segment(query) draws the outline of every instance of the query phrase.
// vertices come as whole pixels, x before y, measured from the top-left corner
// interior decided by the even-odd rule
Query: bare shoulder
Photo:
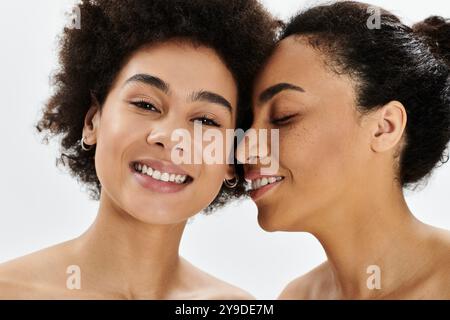
[[[34,298],[27,292],[30,292],[30,286],[11,275],[9,278],[2,276],[0,279],[0,300],[15,300],[30,299]]]
[[[43,298],[51,293],[53,284],[59,281],[58,273],[55,271],[59,265],[59,255],[66,243],[58,245],[40,250],[1,264],[0,265],[0,299],[6,300],[11,299],[38,299]],[[61,280],[64,280],[65,270],[61,270]]]
[[[324,262],[304,275],[297,278],[293,280],[285,287],[277,299],[282,300],[304,300],[317,299],[320,292],[322,292],[322,288],[326,286],[327,280],[329,274],[329,270],[328,263]]]
[[[448,285],[450,282],[450,271],[449,273],[450,265],[450,231],[442,229],[435,228],[431,249],[434,256],[432,269],[428,287],[430,295],[433,299],[450,299],[450,286]]]
[[[436,237],[435,238],[438,246],[442,247],[442,249],[447,252],[449,252],[446,250],[450,249],[450,231],[445,229],[435,228],[434,227]]]
[[[185,277],[189,278],[189,284],[193,293],[193,295],[187,299],[223,300],[254,300],[255,298],[251,294],[240,288],[217,278],[193,265],[189,262],[183,259]]]

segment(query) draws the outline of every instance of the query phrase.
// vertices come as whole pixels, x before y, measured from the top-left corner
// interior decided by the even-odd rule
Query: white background
[[[98,204],[89,200],[75,180],[55,168],[56,147],[42,145],[32,128],[38,118],[39,112],[50,93],[49,77],[56,65],[56,37],[66,22],[64,12],[68,10],[74,0],[0,1],[0,91],[1,95],[0,118],[1,155],[0,160],[0,262],[8,260],[75,237],[85,231],[95,218]],[[207,217],[198,215],[187,227],[181,248],[182,255],[199,267],[254,294],[258,299],[274,299],[288,281],[306,272],[325,259],[325,255],[319,243],[309,234],[267,233],[259,228],[256,221],[256,207],[251,201],[245,200]],[[424,190],[417,192],[408,192],[408,203],[416,216],[426,222],[450,230],[449,194],[450,186],[450,163],[437,170]],[[406,23],[412,23],[434,14],[450,17],[450,2],[446,0],[431,0],[416,2],[401,0],[392,1],[370,0],[370,3],[384,7],[401,16]],[[311,6],[316,1],[284,0],[263,0],[264,4],[279,18],[287,18],[306,5]]]

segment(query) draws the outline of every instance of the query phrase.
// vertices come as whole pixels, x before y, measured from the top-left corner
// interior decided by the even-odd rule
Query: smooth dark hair
[[[255,0],[87,0],[78,5],[81,21],[81,29],[65,28],[60,39],[59,50],[60,67],[52,79],[54,92],[44,107],[43,114],[36,126],[39,133],[45,133],[44,142],[48,142],[49,137],[61,135],[61,153],[56,163],[68,169],[69,173],[86,187],[91,199],[98,200],[101,192],[101,186],[96,173],[94,160],[95,148],[87,153],[81,149],[80,142],[85,116],[92,103],[92,93],[102,107],[113,82],[127,58],[137,50],[149,44],[179,39],[211,48],[219,55],[233,75],[239,91],[237,116],[237,127],[241,127],[245,130],[249,124],[242,121],[251,113],[250,102],[251,87],[256,73],[274,45],[278,26],[267,11]],[[241,180],[236,188],[230,189],[223,186],[219,194],[205,212],[209,212],[221,206],[231,199],[241,197],[245,192],[242,165],[236,165],[236,171]]]
[[[433,16],[411,27],[402,23],[398,17],[387,11],[379,8],[381,15],[381,27],[373,29],[368,27],[368,22],[374,12],[369,4],[351,1],[346,1],[313,7],[293,17],[282,32],[281,40],[292,35],[306,37],[310,45],[325,55],[326,64],[336,73],[347,75],[354,79],[358,107],[363,113],[372,111],[394,100],[400,101],[405,107],[408,119],[405,136],[405,144],[400,153],[398,180],[403,187],[415,184],[431,173],[435,167],[448,161],[447,144],[450,139],[450,20],[441,17]]]

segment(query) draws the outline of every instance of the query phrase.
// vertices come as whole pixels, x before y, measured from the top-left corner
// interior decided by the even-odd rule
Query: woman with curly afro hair
[[[97,0],[81,2],[77,7],[81,20],[80,28],[65,28],[60,43],[60,68],[54,78],[54,92],[44,108],[42,117],[36,127],[44,135],[44,141],[56,136],[61,137],[61,155],[58,160],[87,190],[91,198],[99,201],[98,215],[92,226],[77,238],[9,262],[0,266],[0,298],[111,299],[250,299],[249,294],[198,269],[179,256],[179,245],[187,219],[199,212],[209,212],[244,194],[243,170],[233,161],[226,161],[233,148],[233,143],[216,152],[224,156],[217,163],[173,161],[173,152],[183,156],[203,155],[204,143],[180,146],[173,138],[174,132],[180,131],[192,134],[196,130],[214,130],[225,135],[227,130],[247,127],[250,113],[250,91],[255,73],[271,50],[275,41],[277,25],[268,12],[255,0]]]
[[[274,177],[261,177],[259,163],[249,164],[244,168],[246,177],[253,180],[251,195],[258,208],[258,220],[261,227],[268,231],[308,232],[315,236],[325,249],[328,260],[307,274],[291,282],[280,295],[284,299],[450,299],[450,232],[419,222],[409,209],[404,197],[403,188],[413,186],[427,178],[435,167],[449,160],[446,150],[450,137],[450,22],[437,15],[411,27],[405,25],[393,13],[362,3],[347,0],[330,4],[316,6],[297,14],[283,29],[280,41],[255,83],[253,128],[279,129],[279,170]],[[246,154],[238,148],[238,160],[245,161]],[[379,12],[380,24],[374,18]]]

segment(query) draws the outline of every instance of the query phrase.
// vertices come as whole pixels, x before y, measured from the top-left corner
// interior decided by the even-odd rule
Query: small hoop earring
[[[84,140],[85,138],[85,137],[82,137],[82,139],[80,141],[81,146],[83,150],[87,152],[88,151],[92,150],[93,146],[94,145],[87,145],[90,147],[86,147],[85,144]]]
[[[224,179],[224,182],[225,186],[231,189],[235,188],[238,184],[239,180],[239,177],[236,176],[231,180]]]

